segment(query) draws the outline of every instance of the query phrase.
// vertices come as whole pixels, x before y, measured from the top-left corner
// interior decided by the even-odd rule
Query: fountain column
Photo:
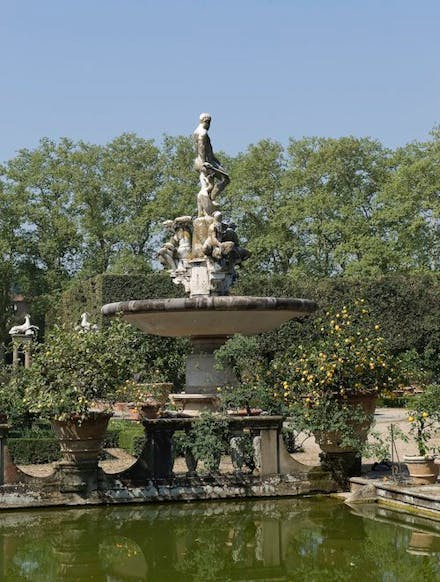
[[[217,369],[215,358],[215,351],[228,340],[228,336],[210,336],[205,337],[192,337],[191,341],[193,348],[192,353],[186,357],[185,392],[180,394],[172,394],[172,401],[188,415],[197,415],[204,410],[214,410],[218,408],[219,400],[217,393],[219,388],[223,386],[232,386],[237,384],[237,380],[231,369]]]

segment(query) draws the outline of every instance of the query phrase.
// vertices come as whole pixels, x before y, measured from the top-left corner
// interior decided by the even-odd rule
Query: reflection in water
[[[52,582],[60,580],[122,582],[182,580],[189,581],[265,580],[272,581],[357,580],[411,581],[440,579],[440,525],[411,517],[409,522],[373,505],[351,510],[334,499],[308,499],[136,506],[108,508],[34,511],[23,513],[3,512],[0,524],[0,579],[10,581]]]

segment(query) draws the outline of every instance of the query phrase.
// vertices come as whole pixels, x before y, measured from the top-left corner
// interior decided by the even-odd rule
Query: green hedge
[[[377,278],[354,279],[348,278],[333,278],[317,280],[306,279],[294,280],[279,275],[263,276],[244,272],[234,290],[234,295],[277,296],[286,296],[301,297],[315,300],[318,304],[318,314],[332,306],[337,309],[353,303],[355,299],[364,298],[370,307],[373,319],[381,325],[382,332],[393,352],[399,354],[413,349],[423,357],[423,365],[431,370],[438,379],[440,375],[440,325],[440,273],[417,275],[394,274]],[[275,351],[283,350],[283,346],[307,341],[310,337],[310,318],[302,323],[289,322],[276,331],[266,335],[266,341],[262,342],[262,349],[266,350],[268,357]]]
[[[111,420],[105,436],[104,447],[107,448],[121,448],[130,454],[137,456],[141,453],[144,442],[144,434],[143,427],[139,424],[124,420],[116,420]]]
[[[120,428],[113,428],[109,427],[106,432],[104,437],[103,448],[118,448],[119,446],[119,437],[122,429]]]
[[[142,449],[143,444],[144,440],[144,434],[142,426],[138,424],[134,424],[132,425],[128,425],[125,429],[120,431],[118,441],[119,447],[125,450],[130,454],[135,456],[139,454]]]
[[[134,436],[132,441],[133,453],[132,453],[135,457],[139,457],[143,449],[145,441],[145,437],[143,436]]]
[[[14,463],[27,465],[28,464],[49,463],[60,460],[61,456],[59,442],[55,437],[49,436],[43,437],[39,436],[32,436],[8,438],[8,444]],[[113,421],[105,433],[103,448],[121,448],[125,450],[130,454],[137,456],[141,453],[144,442],[144,435],[142,426],[128,421]]]
[[[82,312],[87,311],[90,315],[90,321],[102,323],[101,308],[106,303],[136,299],[142,299],[166,297],[179,297],[184,296],[183,289],[173,284],[168,274],[164,270],[143,275],[119,275],[105,274],[87,279],[73,281],[67,290],[62,293],[56,305],[47,315],[47,321],[50,326],[57,321],[69,325],[79,320]]]
[[[37,438],[24,437],[20,438],[8,438],[8,445],[12,458],[16,464],[26,464],[49,463],[59,460],[61,456],[59,443],[57,439],[48,437],[46,438]]]

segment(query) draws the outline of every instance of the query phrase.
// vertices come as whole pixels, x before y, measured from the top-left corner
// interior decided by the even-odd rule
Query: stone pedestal
[[[208,270],[206,264],[207,263],[206,259],[198,259],[190,261],[191,266],[190,283],[191,296],[198,296],[209,295],[210,291],[210,279]]]
[[[111,415],[103,412],[97,412],[84,419],[77,417],[62,421],[58,420],[52,420],[52,427],[60,444],[62,459],[58,464],[57,469],[59,475],[61,491],[70,492],[92,491],[98,489],[98,466],[99,456],[102,451],[104,437]]]
[[[201,338],[192,338],[193,352],[187,357],[186,366],[185,391],[179,394],[172,394],[170,397],[173,403],[181,410],[190,416],[199,415],[201,411],[213,411],[218,410],[220,400],[218,396],[218,387],[236,385],[238,381],[230,369],[216,369],[215,351],[227,340],[227,336],[213,337],[206,336]]]
[[[12,335],[13,353],[13,368],[16,369],[20,364],[21,355],[25,356],[23,364],[26,369],[30,368],[32,360],[32,346],[34,338],[34,335],[17,334]]]

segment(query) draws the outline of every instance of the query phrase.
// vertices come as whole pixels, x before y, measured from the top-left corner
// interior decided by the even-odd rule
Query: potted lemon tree
[[[276,394],[281,398],[294,421],[296,430],[313,434],[325,456],[349,453],[360,457],[372,422],[378,396],[393,388],[398,380],[398,367],[394,357],[387,349],[385,340],[381,335],[380,324],[372,319],[368,308],[364,300],[357,300],[349,309],[346,305],[339,310],[329,310],[321,317],[315,319],[310,344],[290,349],[273,363],[277,380]],[[356,471],[361,469],[359,460]]]
[[[48,333],[44,343],[38,345],[35,350],[32,366],[22,377],[21,381],[24,385],[23,403],[29,411],[51,421],[52,426],[59,440],[64,465],[90,473],[96,472],[104,435],[112,412],[112,405],[117,390],[125,380],[131,376],[135,354],[133,350],[132,332],[130,326],[118,320],[114,320],[106,327],[101,330],[86,333],[70,330],[65,327],[56,327]]]
[[[440,384],[433,384],[426,387],[423,393],[414,398],[408,416],[408,421],[410,425],[409,433],[412,438],[417,454],[406,454],[404,460],[406,464],[412,481],[417,484],[428,484],[435,483],[438,477],[438,471],[439,465],[435,463],[435,454],[438,449],[435,442],[435,438],[440,432]]]

